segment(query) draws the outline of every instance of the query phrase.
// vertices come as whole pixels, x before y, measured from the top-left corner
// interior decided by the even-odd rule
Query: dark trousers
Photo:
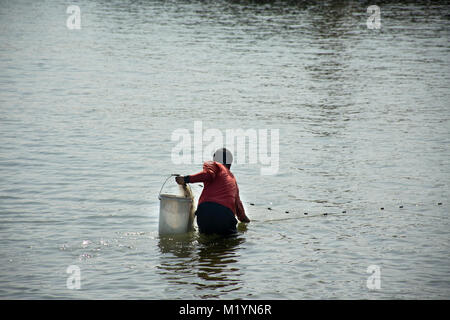
[[[237,221],[232,211],[228,208],[224,206],[217,203],[211,202],[204,202],[199,205],[196,212],[197,220],[197,224],[199,228],[200,233],[209,234],[229,235],[237,232],[236,227]]]

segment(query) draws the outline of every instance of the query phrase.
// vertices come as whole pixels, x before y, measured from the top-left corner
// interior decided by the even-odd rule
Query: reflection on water
[[[169,285],[183,285],[181,286],[192,285],[198,292],[194,295],[204,298],[216,298],[220,297],[221,293],[235,291],[241,289],[240,269],[236,266],[240,256],[239,249],[245,240],[241,233],[228,237],[223,237],[212,235],[204,235],[194,232],[186,234],[160,237],[158,245],[162,254],[160,258],[161,261],[158,267],[159,273],[167,280]]]

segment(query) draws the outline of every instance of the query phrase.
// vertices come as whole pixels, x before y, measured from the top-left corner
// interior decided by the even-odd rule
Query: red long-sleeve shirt
[[[204,202],[214,202],[222,205],[230,209],[240,221],[249,222],[249,220],[245,213],[245,211],[239,196],[239,189],[234,176],[223,164],[213,161],[208,161],[203,163],[203,170],[196,174],[189,176],[189,183],[204,182],[204,188],[198,202],[199,205]]]

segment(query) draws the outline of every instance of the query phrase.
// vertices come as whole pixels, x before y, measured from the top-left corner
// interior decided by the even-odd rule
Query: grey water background
[[[0,297],[4,299],[350,299],[450,299],[449,210],[450,152],[449,6],[442,2],[381,1],[381,30],[369,30],[366,25],[368,2],[130,1],[0,1]],[[201,170],[200,163],[174,165],[171,159],[171,132],[182,127],[192,131],[194,121],[201,119],[204,129],[280,129],[278,174],[263,177],[260,164],[233,165],[245,207],[252,223],[240,226],[237,238],[221,239],[200,236],[197,232],[177,237],[158,237],[159,189],[170,173],[192,174]],[[81,10],[81,30],[69,30],[66,26],[68,4],[77,4]],[[66,268],[76,264],[81,269],[81,290],[68,290]],[[369,265],[380,266],[381,289],[369,290],[366,285]],[[172,180],[166,188],[169,193],[175,187]],[[197,198],[202,187],[193,185]]]

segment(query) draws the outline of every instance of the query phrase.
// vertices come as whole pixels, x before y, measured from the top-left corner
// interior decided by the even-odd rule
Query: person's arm
[[[236,207],[236,215],[239,221],[249,223],[250,221],[250,219],[246,216],[244,207],[240,199],[238,186],[236,185],[237,188],[236,197],[235,203]]]
[[[204,182],[208,182],[214,180],[215,177],[218,170],[217,165],[213,162],[208,161],[203,164],[203,170],[200,172],[193,175],[183,176],[179,176],[175,178],[176,182],[179,184],[191,183]]]

